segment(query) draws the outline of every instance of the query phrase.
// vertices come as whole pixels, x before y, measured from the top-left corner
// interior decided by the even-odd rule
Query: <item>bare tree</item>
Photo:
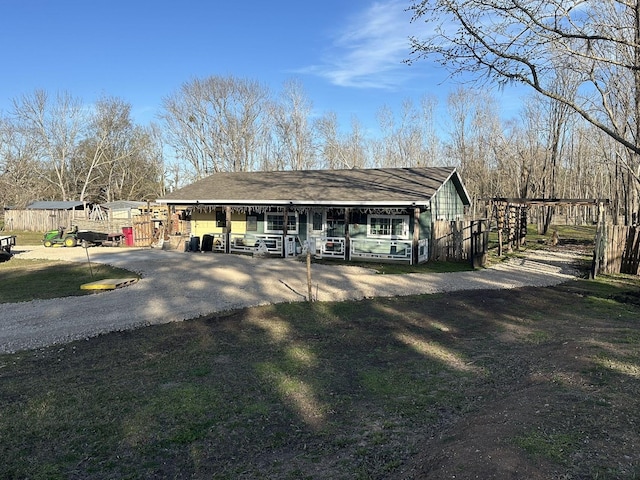
[[[459,88],[448,96],[447,103],[451,122],[449,135],[451,140],[448,150],[450,158],[458,164],[472,196],[480,198],[491,196],[495,193],[491,185],[490,170],[495,168],[497,161],[495,155],[496,150],[495,143],[501,136],[501,123],[498,116],[495,101],[490,95],[477,91]]]
[[[89,131],[83,148],[84,154],[79,162],[78,181],[78,200],[85,201],[89,188],[100,178],[100,167],[123,163],[136,152],[131,151],[131,138],[134,127],[130,118],[131,106],[120,99],[114,98],[101,98],[96,103],[89,125]],[[110,183],[105,183],[101,188],[109,188]]]
[[[363,126],[356,116],[354,115],[351,117],[350,130],[346,135],[343,141],[344,158],[347,159],[345,166],[349,165],[349,168],[367,168],[369,161],[369,157],[367,145],[368,143],[365,137]]]
[[[629,158],[621,160],[634,180],[633,202],[628,207],[638,210],[637,192],[640,174],[640,2],[635,0],[422,0],[412,3],[413,22],[424,20],[427,27],[425,36],[411,38],[412,51],[409,63],[419,59],[433,57],[454,75],[468,71],[501,84],[512,82],[527,85],[542,95],[563,104],[627,149]],[[568,91],[557,89],[557,78],[569,75],[575,83],[575,88]]]
[[[382,134],[383,153],[384,157],[381,162],[384,166],[395,167],[409,167],[420,161],[423,153],[422,143],[423,139],[419,127],[419,113],[411,99],[404,99],[400,115],[397,119],[391,108],[385,105],[378,110],[377,118]]]
[[[640,153],[634,131],[625,136],[619,132],[601,115],[609,102],[616,77],[623,71],[636,81],[640,64],[639,40],[640,8],[636,0],[588,0],[578,1],[556,0],[424,0],[413,3],[414,21],[424,20],[429,26],[430,33],[422,37],[411,37],[412,61],[432,55],[453,73],[474,72],[501,83],[516,82],[528,85],[541,94],[566,104],[590,122],[636,153]],[[554,88],[557,70],[572,71],[579,77],[582,95],[576,96],[565,96]],[[632,96],[640,95],[635,81]]]
[[[116,161],[105,163],[100,169],[101,175],[100,179],[101,191],[105,200],[110,201],[122,199],[129,200],[148,200],[162,195],[164,191],[164,168],[163,151],[160,134],[153,125],[149,127],[142,127],[136,126],[130,133],[122,147],[122,154]],[[128,152],[125,156],[124,152]]]
[[[385,105],[380,108],[377,113],[378,123],[382,133],[382,137],[376,148],[376,158],[375,163],[382,166],[399,167],[429,166],[439,162],[441,143],[437,136],[435,126],[435,108],[438,102],[434,97],[424,96],[417,107],[412,99],[406,99],[402,102],[400,114],[396,116],[389,106]]]
[[[420,104],[421,110],[421,115],[420,119],[422,136],[423,150],[423,159],[420,160],[420,164],[424,166],[429,166],[443,163],[447,163],[442,156],[442,140],[440,139],[436,125],[436,111],[438,104],[438,99],[432,95],[426,95],[421,98]]]
[[[38,165],[36,161],[35,145],[29,141],[28,137],[22,134],[9,119],[0,117],[0,205],[19,207],[24,207],[33,200],[35,192],[45,192],[49,184],[42,179],[38,173]]]
[[[269,92],[257,82],[230,77],[213,76],[203,79],[196,79],[182,85],[179,91],[163,100],[164,111],[161,116],[165,123],[165,128],[170,145],[174,148],[178,157],[184,159],[192,168],[196,179],[220,171],[248,171],[254,169],[259,160],[259,143],[264,135],[266,108]]]
[[[323,167],[329,169],[339,169],[344,168],[349,169],[366,167],[368,163],[368,156],[365,138],[362,126],[356,116],[353,116],[351,120],[351,132],[342,134],[339,129],[336,112],[329,112],[315,121],[315,129],[319,138]]]
[[[315,143],[312,129],[309,123],[312,108],[312,104],[304,92],[302,84],[295,79],[285,82],[280,101],[274,104],[272,110],[273,126],[276,143],[275,155],[277,159],[276,164],[276,170],[301,170],[310,169],[316,166],[315,157]]]
[[[70,162],[81,139],[86,122],[86,113],[80,101],[72,97],[67,93],[61,93],[56,96],[55,101],[51,101],[47,93],[42,90],[36,90],[33,94],[24,96],[13,102],[12,120],[34,149],[34,154],[38,166],[37,170],[41,177],[55,187],[61,200],[69,200],[73,195],[69,168]]]

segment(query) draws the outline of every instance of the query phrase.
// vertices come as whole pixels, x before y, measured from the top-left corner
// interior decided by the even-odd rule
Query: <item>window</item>
[[[226,212],[223,210],[218,209],[215,213],[216,215],[216,227],[222,227],[222,228],[226,227]]]
[[[257,216],[247,216],[246,219],[246,230],[254,232],[257,231]]]
[[[341,237],[345,236],[345,221],[344,210],[337,210],[333,209],[327,211],[326,220],[326,230],[327,236],[332,237]]]
[[[393,239],[400,238],[408,238],[409,231],[408,226],[409,217],[405,215],[401,216],[385,215],[370,215],[368,219],[368,236],[379,237],[384,237]]]
[[[323,229],[323,216],[322,212],[313,212],[312,217],[312,230],[315,231],[322,231]]]
[[[277,212],[269,212],[265,214],[265,233],[283,233],[284,214]],[[287,234],[298,234],[298,214],[294,212],[288,214]]]

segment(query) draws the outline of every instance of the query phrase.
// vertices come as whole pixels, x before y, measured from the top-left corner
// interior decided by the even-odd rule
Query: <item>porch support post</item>
[[[225,249],[225,253],[230,253],[231,230],[232,226],[231,219],[231,207],[226,205],[225,210],[225,232],[226,236]]]
[[[420,210],[419,206],[414,208],[413,229],[412,251],[412,255],[411,264],[413,265],[418,264],[419,247],[420,229]]]
[[[172,206],[168,204],[166,206],[166,215],[165,230],[168,236],[169,235],[173,234],[172,208]],[[112,213],[110,210],[109,214],[111,218]]]
[[[286,251],[287,247],[286,242],[286,238],[288,231],[288,217],[289,211],[288,207],[285,207],[284,212],[283,220],[282,243],[282,249],[281,254],[282,258],[286,258]]]
[[[344,215],[345,219],[345,247],[344,245],[345,251],[345,260],[348,261],[350,260],[350,221],[351,209],[346,206]]]

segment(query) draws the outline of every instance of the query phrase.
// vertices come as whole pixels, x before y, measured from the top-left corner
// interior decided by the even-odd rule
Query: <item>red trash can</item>
[[[128,246],[134,246],[134,242],[133,229],[132,227],[122,227],[122,232],[125,238],[125,245]]]

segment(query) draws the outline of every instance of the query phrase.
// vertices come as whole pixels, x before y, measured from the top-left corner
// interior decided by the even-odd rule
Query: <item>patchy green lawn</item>
[[[0,479],[58,479],[167,478],[246,479],[327,478],[337,479],[426,478],[563,478],[632,479],[640,477],[640,280],[622,275],[593,282],[577,281],[553,288],[531,288],[508,291],[479,291],[338,303],[286,304],[249,309],[195,320],[106,335],[89,340],[0,357]]]
[[[44,232],[17,231],[3,231],[2,235],[16,235],[16,247],[28,245],[28,246],[37,245],[41,245]]]
[[[137,277],[137,275],[126,270],[96,263],[75,263],[59,261],[15,259],[15,257],[5,262],[0,262],[0,303],[13,303],[41,299],[47,299],[88,294],[96,291],[79,289],[82,284],[107,278],[116,278]]]

